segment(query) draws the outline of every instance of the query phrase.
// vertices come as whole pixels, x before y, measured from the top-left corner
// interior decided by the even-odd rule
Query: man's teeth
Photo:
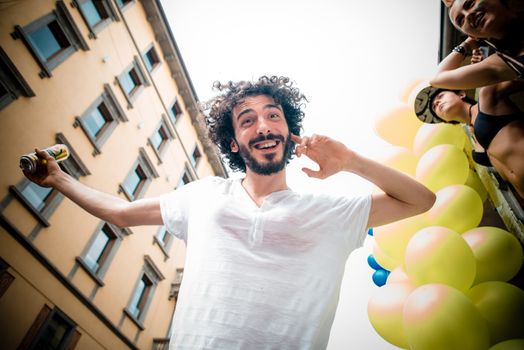
[[[256,145],[256,148],[261,149],[265,149],[275,147],[277,143],[275,142],[265,142],[267,143],[263,143]]]

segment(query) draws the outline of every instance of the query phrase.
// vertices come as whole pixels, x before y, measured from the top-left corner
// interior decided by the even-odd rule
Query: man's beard
[[[292,142],[289,136],[286,138],[280,135],[269,134],[266,136],[261,136],[249,142],[249,146],[265,140],[279,140],[284,146],[282,157],[278,162],[274,160],[277,155],[276,153],[266,154],[264,156],[267,161],[263,163],[258,161],[251,153],[247,146],[239,143],[239,153],[242,159],[244,160],[246,167],[255,173],[261,175],[270,175],[278,172],[284,169],[291,154]]]

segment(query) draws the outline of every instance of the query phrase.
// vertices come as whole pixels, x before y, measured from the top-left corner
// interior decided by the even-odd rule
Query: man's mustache
[[[265,135],[261,135],[249,141],[248,145],[251,147],[255,144],[263,141],[272,140],[277,140],[282,142],[283,143],[285,142],[285,138],[281,135],[269,134]]]

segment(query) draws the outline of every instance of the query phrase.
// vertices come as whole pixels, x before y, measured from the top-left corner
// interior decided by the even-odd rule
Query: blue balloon
[[[377,270],[373,273],[372,278],[373,282],[379,287],[383,286],[386,282],[389,274],[389,271],[382,269],[378,270]]]
[[[373,233],[373,228],[368,228],[367,234],[371,236],[373,236],[374,232]]]
[[[376,260],[372,254],[370,254],[367,259],[367,261],[370,267],[376,270],[383,269],[384,269]]]

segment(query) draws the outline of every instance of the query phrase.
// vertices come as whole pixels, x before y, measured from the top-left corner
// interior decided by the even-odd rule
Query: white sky
[[[203,101],[213,96],[212,85],[214,81],[255,79],[262,75],[282,75],[290,77],[310,101],[305,110],[304,134],[323,134],[336,138],[355,150],[369,157],[382,153],[389,145],[374,134],[373,129],[374,119],[400,102],[400,93],[409,82],[418,79],[428,79],[436,69],[439,34],[440,0],[380,0],[376,1],[352,0],[163,0],[164,9],[199,99]],[[339,305],[328,349],[334,350],[343,349],[397,349],[375,334],[366,316],[367,300],[376,288],[371,282],[372,269],[367,266],[366,261],[373,239],[367,239],[364,247],[354,252],[348,261]],[[288,168],[288,183],[293,190],[356,194],[369,191],[370,185],[350,174],[340,174],[324,181],[309,179],[299,170],[307,161],[300,159],[292,162]]]

